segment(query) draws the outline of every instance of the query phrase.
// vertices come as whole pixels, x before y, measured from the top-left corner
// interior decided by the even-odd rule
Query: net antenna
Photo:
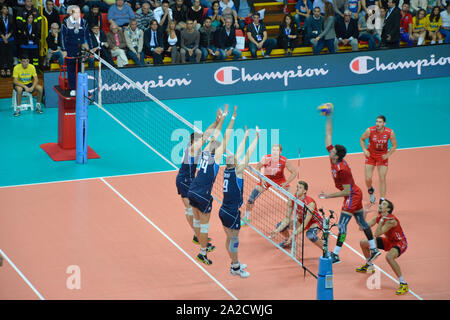
[[[202,130],[189,122],[147,91],[144,86],[133,81],[94,52],[93,56],[99,61],[98,72],[98,94],[97,101],[93,103],[139,140],[163,159],[175,169],[179,169],[172,160],[174,144],[166,138],[171,136],[174,130],[182,128],[202,134]],[[263,198],[271,198],[265,202],[273,208],[274,216],[267,214],[254,221],[248,223],[249,227],[287,255],[309,273],[317,279],[317,275],[305,267],[298,251],[298,245],[294,244],[294,250],[288,252],[272,239],[268,235],[276,224],[284,215],[288,201],[292,201],[295,208],[304,207],[304,203],[251,166],[248,166],[244,172],[246,177],[244,187],[250,185],[255,186],[260,180],[271,186],[266,195],[260,197],[256,203],[261,202]],[[130,102],[130,95],[137,93],[141,95],[137,100],[146,101],[143,107],[138,103],[133,103],[125,112],[120,100],[125,94],[125,101]],[[215,183],[211,194],[218,203],[222,203],[223,190],[221,183]],[[112,98],[105,99],[104,93],[108,92],[108,96],[116,93],[119,96],[110,103],[106,104]],[[128,89],[124,94],[118,87],[120,81],[126,81],[121,87]],[[247,188],[244,192],[244,198],[249,196],[251,189]],[[141,113],[134,118],[132,114],[136,111]],[[297,221],[297,213],[294,209],[294,221]],[[227,150],[223,157],[233,153]],[[223,175],[223,165],[218,175]],[[144,118],[147,113],[152,115],[148,118]],[[166,117],[169,113],[173,117]],[[215,179],[220,181],[220,176]],[[156,136],[161,137],[158,141]],[[293,224],[289,224],[291,229]],[[295,242],[296,237],[293,236]]]

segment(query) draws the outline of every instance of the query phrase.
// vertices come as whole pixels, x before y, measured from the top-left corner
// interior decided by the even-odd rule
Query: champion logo
[[[361,56],[356,58],[355,58],[351,61],[349,66],[351,71],[354,73],[359,74],[366,74],[372,71],[375,68],[372,68],[368,69],[368,61],[370,60],[374,60],[372,57],[368,56]]]
[[[216,71],[214,75],[214,79],[220,84],[226,85],[230,85],[235,83],[241,79],[239,78],[233,80],[233,71],[239,71],[239,68],[235,67],[222,67]]]

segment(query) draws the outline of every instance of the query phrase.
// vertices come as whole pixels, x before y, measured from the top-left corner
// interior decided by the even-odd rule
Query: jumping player
[[[290,236],[288,228],[292,222],[294,206],[294,201],[289,201],[285,219],[278,224],[276,230],[269,234],[271,238],[280,233],[287,238],[279,245],[284,248],[289,247],[292,241],[293,237],[302,232],[305,225],[306,237],[322,250],[323,248],[323,241],[319,238],[318,233],[323,228],[323,218],[317,213],[315,200],[307,195],[308,185],[305,181],[298,181],[297,184],[296,198],[302,201],[307,207],[304,224],[303,221],[303,207],[297,205],[297,218],[299,225],[297,229]]]
[[[219,211],[219,216],[223,225],[224,230],[226,234],[226,239],[225,246],[231,259],[231,264],[230,271],[231,275],[237,275],[243,278],[249,277],[250,273],[245,271],[246,265],[240,263],[238,257],[239,235],[241,216],[240,208],[243,203],[243,173],[249,162],[251,156],[256,148],[259,137],[259,130],[256,126],[256,136],[246,153],[244,159],[241,158],[245,148],[245,144],[248,137],[248,130],[246,129],[245,135],[243,140],[239,146],[235,155],[228,155],[226,159],[226,168],[224,172],[223,191],[223,203]]]
[[[380,204],[384,200],[386,193],[386,176],[388,168],[388,159],[397,148],[397,141],[393,130],[385,127],[386,118],[382,114],[376,118],[376,125],[368,128],[363,134],[360,139],[360,143],[365,156],[365,179],[368,190],[370,202],[375,203],[376,201],[375,190],[372,185],[372,178],[375,165],[377,167],[380,183]],[[388,151],[388,141],[391,140],[391,149]],[[369,139],[367,148],[366,149],[365,141],[368,137]]]
[[[334,251],[330,255],[334,264],[340,263],[339,254],[346,237],[347,226],[353,215],[358,224],[364,232],[368,240],[370,247],[370,253],[369,261],[372,261],[382,253],[376,247],[375,241],[371,229],[365,219],[364,211],[362,203],[362,191],[355,183],[349,166],[344,159],[346,152],[346,148],[341,145],[337,145],[333,146],[332,141],[332,112],[327,117],[326,126],[325,143],[326,147],[329,152],[332,175],[335,183],[336,188],[340,190],[339,192],[328,194],[322,192],[318,197],[326,199],[329,198],[344,197],[344,200],[339,221],[339,233]]]
[[[399,279],[400,285],[396,293],[398,295],[402,295],[407,292],[408,292],[409,288],[402,275],[400,267],[395,260],[407,250],[407,241],[399,221],[397,217],[392,214],[394,207],[392,202],[386,199],[380,204],[378,215],[371,219],[368,223],[370,227],[377,225],[375,232],[377,247],[387,252],[386,259],[389,264]],[[365,273],[368,272],[374,272],[374,267],[372,262],[367,259],[366,264],[361,267],[356,269],[357,272]],[[360,241],[361,248],[366,258],[370,257],[369,245],[366,239]]]
[[[290,192],[289,184],[294,180],[297,174],[297,169],[287,161],[287,158],[281,155],[282,151],[282,146],[279,144],[274,144],[271,150],[271,154],[264,156],[256,166],[256,170],[260,171],[269,179],[273,181],[283,188]],[[270,184],[260,181],[256,187],[253,190],[247,202],[243,221],[241,221],[241,225],[243,226],[250,221],[250,216],[256,199],[270,187]],[[284,173],[285,167],[290,173],[290,177],[286,180]]]
[[[195,244],[199,244],[198,240],[198,236],[195,232],[193,222],[193,210],[189,203],[189,200],[187,195],[192,181],[195,177],[198,161],[201,151],[200,149],[194,151],[194,141],[202,138],[204,143],[214,131],[220,120],[223,111],[219,108],[215,122],[212,123],[203,134],[197,133],[192,133],[190,137],[190,142],[184,151],[182,163],[176,178],[176,185],[178,193],[181,197],[181,199],[185,208],[185,215],[188,223],[194,231],[193,241]]]
[[[196,259],[208,265],[212,264],[211,260],[207,258],[207,251],[210,252],[216,248],[208,242],[209,222],[213,199],[211,194],[212,188],[216,178],[222,158],[227,146],[229,136],[228,132],[232,130],[236,116],[236,111],[237,107],[234,108],[234,112],[228,127],[222,143],[216,140],[221,132],[222,126],[228,111],[228,107],[226,104],[224,112],[221,117],[218,124],[215,128],[212,136],[209,142],[203,142],[203,138],[194,142],[194,150],[200,150],[202,146],[207,143],[202,153],[197,174],[190,186],[188,193],[189,202],[193,209],[194,216],[193,221],[193,227],[200,243],[200,252]]]

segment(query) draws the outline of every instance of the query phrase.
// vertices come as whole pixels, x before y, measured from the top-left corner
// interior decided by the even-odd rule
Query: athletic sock
[[[431,44],[435,44],[436,42],[437,41],[433,40],[432,39]]]
[[[369,188],[368,191],[369,194],[373,194],[374,193],[374,189],[373,186]]]
[[[232,262],[231,267],[234,271],[238,271],[240,268],[240,263],[238,260],[238,262],[234,264]]]
[[[205,256],[207,253],[206,252],[206,248],[200,248],[200,253]]]
[[[443,43],[443,40],[439,40],[438,43],[441,44]]]
[[[369,266],[373,266],[373,262],[367,262],[365,263]]]
[[[338,246],[337,245],[334,249],[333,253],[337,255],[338,255],[342,247]]]
[[[244,218],[248,220],[250,215],[250,211],[245,211],[244,216]]]
[[[405,280],[404,280],[403,276],[400,276],[399,278],[399,282],[402,284],[406,284]]]
[[[369,240],[367,241],[369,241],[370,249],[376,249],[376,247],[375,240],[373,239]]]

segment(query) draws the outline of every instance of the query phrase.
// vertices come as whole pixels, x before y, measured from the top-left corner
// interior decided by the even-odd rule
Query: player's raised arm
[[[203,144],[205,143],[214,132],[215,129],[219,123],[222,116],[222,111],[220,107],[217,112],[215,121],[206,129],[202,136]]]
[[[216,163],[220,164],[222,160],[222,156],[225,152],[232,132],[236,116],[237,108],[235,105],[234,110],[234,111],[229,124],[225,132],[223,140],[221,145],[216,152],[215,159]]]
[[[248,140],[248,134],[249,132],[246,125],[245,127],[245,134],[243,139],[238,147],[238,148],[235,155],[236,161],[239,163],[241,159],[243,153],[245,149],[245,145],[247,140]]]
[[[364,154],[365,154],[366,157],[370,157],[370,152],[367,150],[365,141],[370,135],[370,129],[368,128],[363,134],[360,138],[360,144]]]
[[[332,114],[331,114],[326,117],[327,121],[326,119],[325,137],[325,144],[327,148],[330,146],[332,146],[332,129],[333,131],[332,124]]]
[[[219,122],[215,127],[213,131],[212,136],[208,143],[206,145],[205,149],[209,149],[211,141],[215,141],[218,138],[222,128],[223,124],[224,121],[228,113],[228,105],[225,105],[225,107],[224,111],[221,116]]]
[[[251,156],[255,150],[258,142],[259,137],[259,133],[260,131],[258,127],[256,127],[256,136],[255,138],[247,150],[246,154],[244,158],[243,162],[240,162],[236,170],[237,174],[241,175],[245,169],[248,165]]]

